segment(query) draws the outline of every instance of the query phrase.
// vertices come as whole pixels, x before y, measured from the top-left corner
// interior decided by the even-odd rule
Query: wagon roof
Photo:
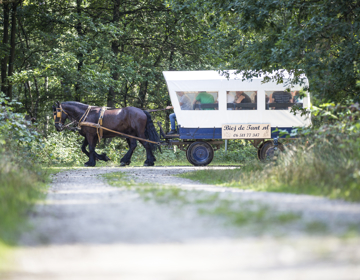
[[[242,80],[244,71],[242,71],[236,74],[237,70],[227,70],[221,71],[206,70],[202,71],[164,71],[163,74],[166,80],[180,80],[184,81],[185,80]],[[294,76],[285,70],[279,70],[272,73],[266,73],[266,72],[262,74],[257,77],[252,77],[251,80],[261,80],[265,77],[273,77],[280,74],[284,79],[288,79]],[[300,78],[306,78],[303,74]],[[224,74],[227,73],[228,75]]]

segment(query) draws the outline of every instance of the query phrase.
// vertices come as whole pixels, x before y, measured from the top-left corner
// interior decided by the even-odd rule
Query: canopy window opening
[[[176,91],[177,98],[180,106],[181,110],[218,110],[218,92],[216,91]]]
[[[257,110],[257,91],[227,91],[227,110]]]
[[[299,91],[294,91],[290,92],[284,91],[265,91],[265,109],[268,110],[290,110],[292,106],[296,105],[294,104],[300,105],[301,108],[302,106],[302,100],[299,95]]]

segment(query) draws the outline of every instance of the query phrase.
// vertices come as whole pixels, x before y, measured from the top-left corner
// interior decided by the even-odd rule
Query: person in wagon
[[[205,91],[203,91],[198,93],[194,101],[194,105],[195,103],[206,104],[214,104],[215,102],[214,96],[210,94]],[[213,110],[216,108],[206,108],[203,110]]]
[[[275,91],[270,95],[270,99],[269,103],[283,103],[287,104],[289,103],[293,103],[293,97],[291,93],[290,92],[282,91]],[[285,107],[276,108],[278,110],[287,110],[290,108],[283,106]],[[273,106],[272,109],[276,109]]]
[[[252,103],[251,99],[247,94],[246,95],[244,91],[236,91],[236,94],[234,103]],[[243,109],[240,107],[236,109],[239,109],[237,110]],[[250,109],[248,108],[243,108],[245,109]]]
[[[177,92],[177,94],[180,98],[179,102],[181,110],[191,110],[192,108],[191,101],[190,99],[184,92],[180,91],[181,92]],[[169,116],[171,127],[171,129],[168,135],[176,134],[177,133],[175,123],[176,117],[175,113],[173,113],[169,115]],[[166,109],[173,109],[173,106],[167,106]]]

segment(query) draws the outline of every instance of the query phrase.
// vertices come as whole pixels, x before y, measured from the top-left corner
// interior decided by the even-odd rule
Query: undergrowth
[[[84,138],[77,133],[66,131],[61,132],[52,132],[47,138],[42,140],[44,145],[42,149],[37,151],[41,159],[42,163],[54,166],[82,166],[89,158],[81,152],[81,146]],[[225,151],[223,144],[220,149],[215,151],[214,158],[211,165],[240,165],[247,161],[256,157],[256,149],[249,143],[243,140],[230,140],[228,147],[228,151]],[[105,152],[110,159],[110,162],[97,161],[96,166],[118,166],[120,163],[120,159],[124,156],[128,149],[125,139],[117,138],[113,138],[112,141],[103,139],[100,144],[96,147],[96,152],[100,154]],[[186,153],[177,147],[161,146],[161,153],[157,150],[155,154],[156,159],[155,166],[189,166],[191,165],[186,158]],[[142,166],[146,159],[146,152],[142,145],[138,143],[131,160],[131,166]]]

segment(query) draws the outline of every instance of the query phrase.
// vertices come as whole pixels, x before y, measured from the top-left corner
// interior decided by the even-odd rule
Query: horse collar
[[[81,129],[81,122],[84,122],[86,119],[88,115],[91,110],[91,106],[89,105],[85,112],[79,120],[77,128],[78,126],[78,129]]]

